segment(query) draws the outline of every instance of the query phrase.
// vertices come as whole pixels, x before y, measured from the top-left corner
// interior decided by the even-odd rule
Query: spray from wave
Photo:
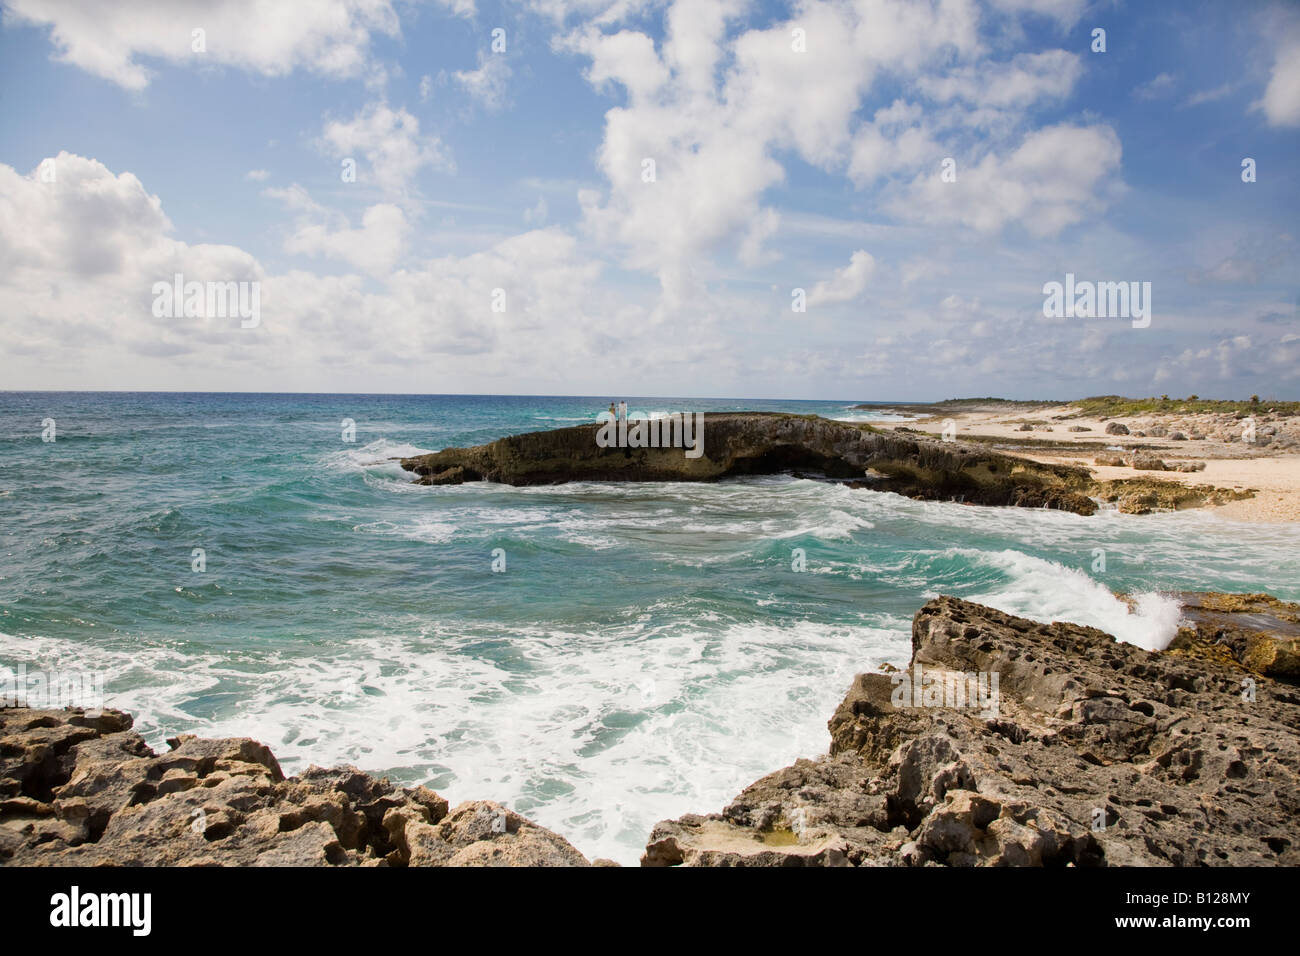
[[[1155,592],[1143,592],[1130,595],[1128,601],[1119,598],[1106,586],[1080,570],[1014,550],[990,552],[967,549],[952,549],[946,554],[960,556],[1002,572],[1007,579],[989,591],[966,596],[971,600],[1020,616],[1043,622],[1064,621],[1098,628],[1126,642],[1148,650],[1164,650],[1176,634],[1181,616],[1181,604],[1173,597]]]

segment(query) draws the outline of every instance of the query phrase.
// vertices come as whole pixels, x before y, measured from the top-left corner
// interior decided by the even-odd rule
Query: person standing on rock
[[[628,408],[626,401],[620,401],[618,409],[618,419],[626,421]]]
[[[612,421],[616,420],[617,416],[616,406],[614,402],[611,400],[608,411],[609,411],[610,419]]]

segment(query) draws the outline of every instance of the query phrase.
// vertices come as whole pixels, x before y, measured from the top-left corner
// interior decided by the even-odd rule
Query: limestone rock
[[[1092,515],[1097,507],[1085,492],[1088,473],[1073,466],[1043,464],[995,452],[982,445],[933,440],[899,429],[884,431],[866,425],[784,413],[706,413],[701,455],[688,459],[683,448],[598,447],[596,424],[516,435],[471,448],[454,448],[400,460],[403,468],[414,473],[422,484],[437,485],[483,480],[523,486],[571,481],[708,481],[727,477],[792,471],[835,479],[852,479],[852,487],[899,493],[914,498],[962,501],[975,504],[1057,508]]]
[[[1226,594],[1219,592],[1183,592],[1178,596],[1183,603],[1184,624],[1171,646],[1170,651],[1227,662],[1234,662],[1249,672],[1290,680],[1300,679],[1300,604],[1281,601],[1267,594]]]
[[[1146,454],[1139,453],[1134,456],[1132,463],[1133,470],[1162,471],[1168,470],[1164,461],[1154,456]]]
[[[801,760],[754,783],[721,812],[660,822],[652,831],[642,863],[649,866],[1300,865],[1300,807],[1294,783],[1300,773],[1300,696],[1295,687],[1255,675],[1253,699],[1246,699],[1241,680],[1250,674],[1227,647],[1220,656],[1146,651],[1092,628],[1066,623],[1042,624],[945,596],[923,606],[913,621],[911,667],[900,674],[859,674],[830,722],[830,753],[819,760]],[[979,674],[999,676],[996,713],[973,709],[947,696],[933,706],[915,706],[901,692],[918,670],[947,679]],[[1248,630],[1266,612],[1275,628],[1300,621],[1300,607],[1247,595],[1234,625]],[[1207,613],[1231,614],[1232,601],[1201,601]],[[1283,667],[1294,666],[1294,643],[1274,655]]]
[[[402,790],[353,768],[311,769],[287,780],[269,748],[248,738],[203,739],[187,734],[170,739],[171,751],[156,755],[131,728],[131,716],[111,709],[92,719],[80,710],[37,710],[0,708],[0,865],[156,866],[161,865],[284,866],[365,865],[414,866],[586,866],[588,861],[563,838],[494,803],[467,803],[449,812],[447,800],[423,786]]]

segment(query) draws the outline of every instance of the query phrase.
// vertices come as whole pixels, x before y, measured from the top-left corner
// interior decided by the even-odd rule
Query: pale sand
[[[1087,466],[1098,480],[1137,477],[1238,490],[1255,489],[1255,497],[1207,508],[1226,519],[1257,522],[1300,522],[1300,454],[1289,452],[1272,453],[1238,442],[1209,441],[1171,441],[1166,438],[1105,435],[1106,422],[1087,418],[1055,419],[1073,410],[1056,406],[1034,408],[1027,406],[1010,410],[965,412],[922,418],[914,426],[928,432],[939,432],[945,418],[951,418],[957,429],[956,438],[979,436],[998,438],[1047,440],[1081,446],[1077,455],[1006,446],[1006,452],[1042,462]],[[1110,448],[1138,443],[1151,447],[1151,453],[1169,463],[1187,460],[1206,462],[1205,471],[1186,473],[1135,470],[1129,467],[1096,466],[1092,459]],[[1032,432],[1020,432],[1020,422],[1044,422],[1053,429],[1049,434],[1037,423]],[[1187,416],[1143,416],[1147,420],[1175,422]],[[1088,426],[1090,432],[1069,432],[1069,426]]]
[[[1095,466],[1089,459],[1023,454],[1027,458],[1043,462],[1086,465],[1099,480],[1142,477],[1173,481],[1188,485],[1211,485],[1219,488],[1239,490],[1255,489],[1256,493],[1252,498],[1207,506],[1215,514],[1236,520],[1270,522],[1300,522],[1300,456],[1262,457],[1247,459],[1206,460],[1205,471],[1192,473],[1137,471],[1128,467]]]

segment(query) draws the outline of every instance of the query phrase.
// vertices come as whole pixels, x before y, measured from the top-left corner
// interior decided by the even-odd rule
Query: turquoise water
[[[854,673],[884,662],[906,663],[911,615],[928,597],[948,592],[1036,618],[1091,623],[1136,643],[1159,647],[1177,624],[1177,603],[1159,592],[1186,589],[1262,590],[1300,600],[1300,526],[1236,524],[1203,512],[1133,517],[1106,511],[1089,518],[1056,512],[923,502],[780,475],[713,484],[417,487],[389,457],[592,420],[610,398],[69,393],[0,393],[0,667],[80,668],[104,672],[107,705],[129,709],[153,746],[176,732],[253,736],[271,744],[287,770],[349,762],[403,784],[426,783],[453,799],[496,798],[565,835],[584,852],[634,863],[656,819],[719,808],[756,777],[827,747],[826,722]],[[861,420],[872,416],[835,403],[628,398],[630,408],[647,412],[779,409]],[[1111,589],[1144,594],[1136,615],[1112,596]],[[805,551],[807,571],[792,571],[794,549]],[[46,418],[55,419],[56,441],[41,441]],[[355,442],[343,441],[342,420],[355,421]],[[505,572],[493,573],[493,549],[504,551]],[[206,570],[191,570],[196,548],[206,552]],[[1093,571],[1096,548],[1105,551],[1106,571]]]

